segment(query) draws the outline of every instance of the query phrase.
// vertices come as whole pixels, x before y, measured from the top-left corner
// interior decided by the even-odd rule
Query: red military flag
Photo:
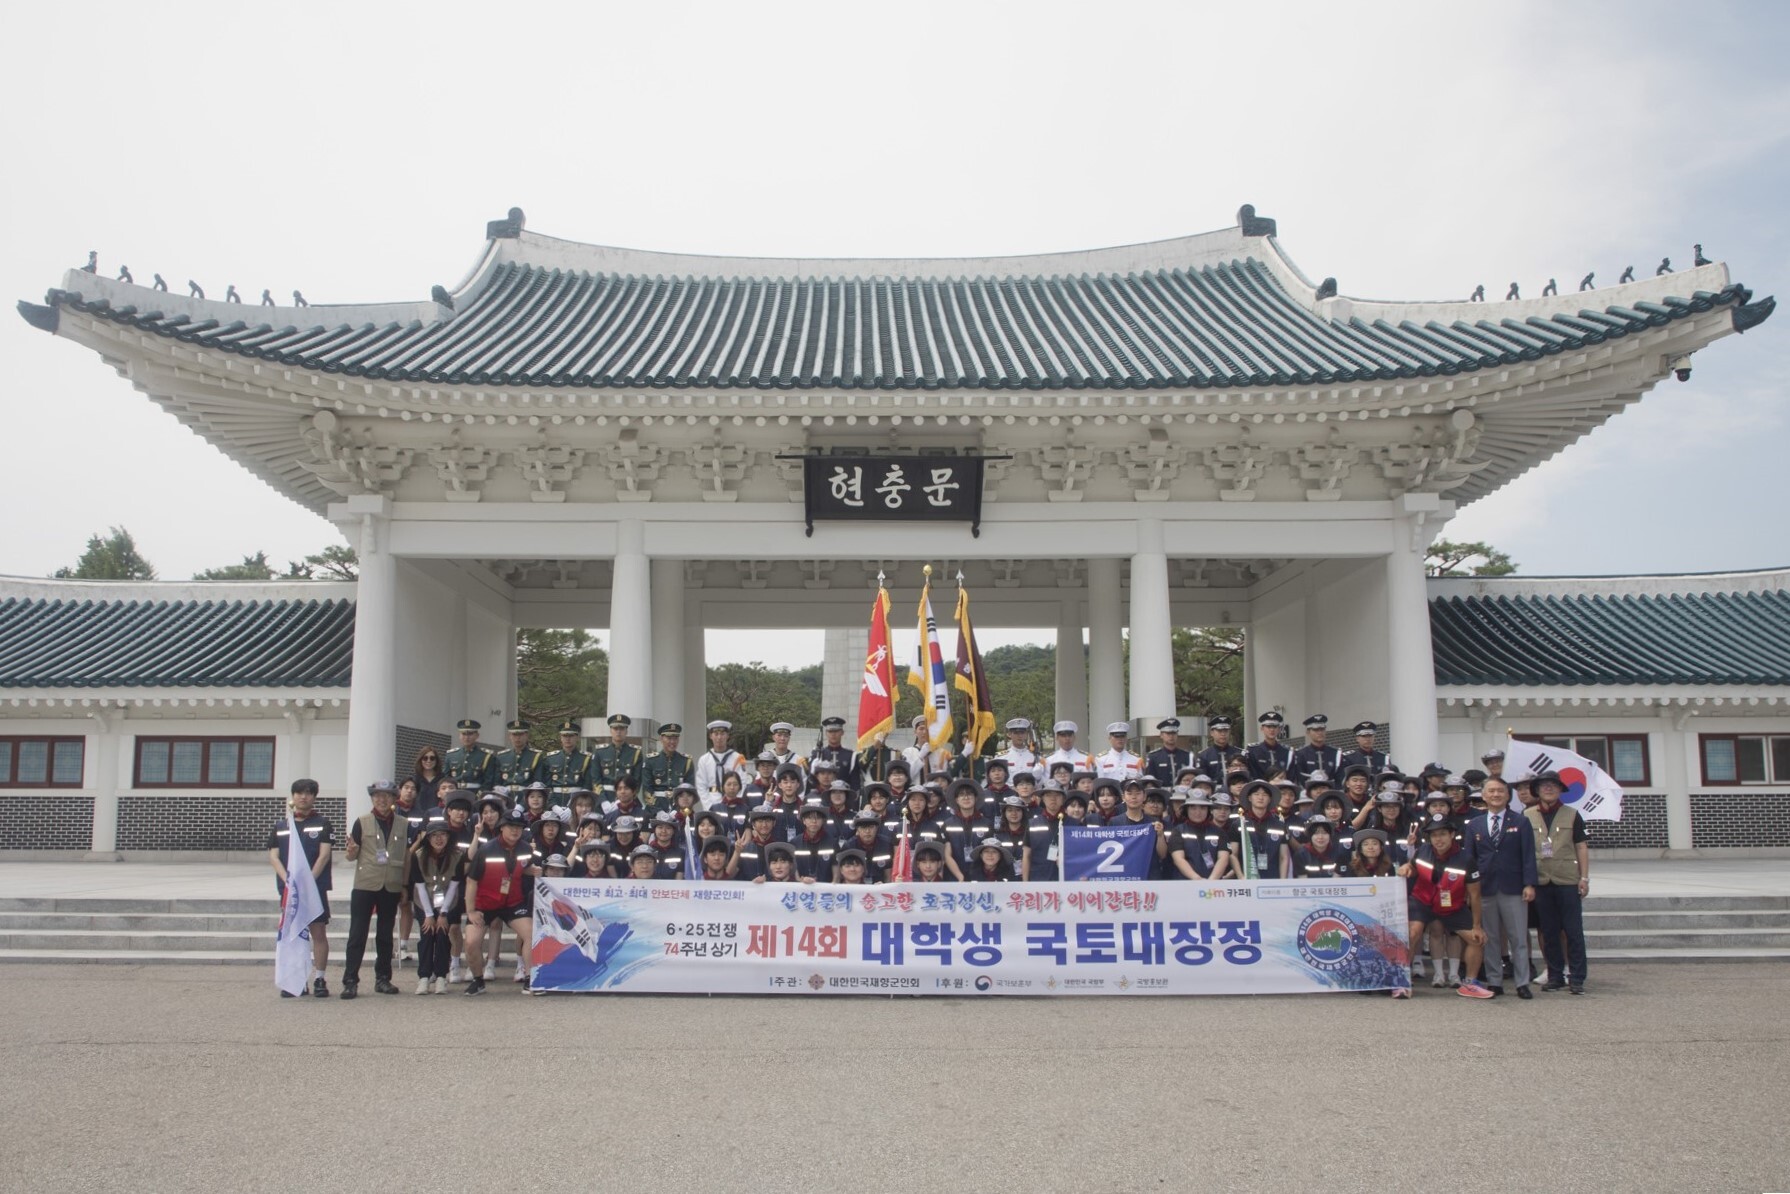
[[[995,722],[981,654],[976,643],[971,623],[967,590],[961,586],[961,573],[955,615],[958,631],[957,659],[954,686],[966,695],[968,710],[966,721],[966,737],[969,742],[968,755],[973,756],[980,754],[984,744],[993,733]]]
[[[860,694],[858,748],[862,750],[871,746],[879,735],[886,735],[893,729],[895,714],[895,677],[889,624],[890,600],[879,579],[879,587],[872,611],[868,645]]]

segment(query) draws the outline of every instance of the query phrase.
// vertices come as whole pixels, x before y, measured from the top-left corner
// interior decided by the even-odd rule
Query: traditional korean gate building
[[[1245,207],[1235,227],[1184,239],[1082,252],[990,259],[802,260],[703,257],[580,244],[528,232],[518,211],[490,225],[484,251],[465,281],[422,301],[352,306],[256,306],[183,297],[75,270],[23,317],[92,350],[134,386],[281,493],[335,521],[359,552],[349,689],[275,696],[347,716],[341,745],[307,761],[350,802],[418,741],[468,714],[499,722],[514,708],[516,627],[607,627],[612,631],[609,706],[650,722],[703,720],[703,631],[721,627],[828,627],[831,653],[851,661],[877,572],[886,573],[899,608],[918,592],[923,561],[974,588],[978,625],[1058,628],[1058,712],[1089,726],[1127,718],[1147,727],[1174,707],[1169,641],[1173,626],[1248,627],[1247,706],[1381,722],[1398,760],[1415,764],[1484,740],[1526,686],[1447,670],[1455,589],[1426,593],[1422,554],[1455,511],[1556,453],[1689,364],[1703,347],[1772,313],[1717,264],[1583,293],[1492,303],[1369,302],[1307,278],[1279,248],[1273,223]],[[981,458],[980,522],[813,521],[805,517],[804,468],[863,457],[903,461],[901,500],[920,503],[932,464]],[[59,688],[31,669],[8,673],[0,625],[0,682],[23,695],[2,713],[30,717],[143,695],[78,678]],[[1741,678],[1774,711],[1790,663]],[[855,662],[829,675],[830,700],[856,691]],[[57,600],[33,582],[3,595],[20,602]],[[1783,574],[1741,586],[1782,599]]]

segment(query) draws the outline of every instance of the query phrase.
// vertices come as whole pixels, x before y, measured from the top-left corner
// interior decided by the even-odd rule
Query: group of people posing
[[[511,722],[509,750],[482,747],[477,722],[461,722],[458,749],[421,751],[413,777],[370,785],[372,811],[353,822],[344,847],[356,866],[342,997],[355,998],[369,928],[377,919],[375,990],[394,994],[392,927],[398,921],[398,961],[407,960],[416,928],[417,993],[445,993],[453,982],[478,996],[492,979],[505,925],[516,937],[516,982],[525,985],[535,877],[773,883],[994,882],[1059,880],[1064,825],[1154,825],[1155,849],[1147,879],[1211,881],[1386,876],[1407,883],[1414,980],[1427,943],[1434,984],[1477,999],[1502,995],[1508,978],[1520,998],[1531,998],[1530,927],[1540,929],[1548,990],[1584,991],[1585,955],[1579,902],[1588,889],[1588,834],[1554,774],[1505,781],[1502,752],[1487,753],[1481,769],[1455,774],[1435,762],[1408,776],[1374,747],[1374,723],[1358,723],[1354,750],[1329,747],[1322,714],[1305,719],[1305,741],[1297,748],[1282,742],[1284,719],[1274,711],[1259,718],[1261,741],[1233,747],[1228,719],[1212,719],[1208,746],[1196,753],[1181,745],[1178,719],[1158,723],[1159,746],[1145,757],[1129,752],[1129,724],[1109,726],[1110,749],[1096,756],[1078,749],[1074,723],[1055,723],[1056,750],[1040,754],[1029,721],[1009,721],[1004,751],[987,755],[934,753],[920,730],[914,747],[899,753],[880,741],[861,753],[842,746],[844,719],[829,717],[810,757],[789,748],[789,723],[772,725],[772,745],[750,760],[729,746],[731,724],[709,723],[709,750],[698,760],[677,752],[678,725],[660,727],[661,749],[650,756],[626,741],[629,718],[611,717],[612,743],[586,754],[575,721],[561,725],[561,751],[533,751],[526,722]],[[328,888],[332,827],[314,811],[315,783],[294,784],[294,822],[321,886]],[[317,969],[310,994],[327,996],[321,931],[328,913],[313,930]],[[269,838],[270,859],[283,883],[286,826]]]

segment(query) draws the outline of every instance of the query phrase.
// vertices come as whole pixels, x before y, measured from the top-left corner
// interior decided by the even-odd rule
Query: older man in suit
[[[1534,899],[1537,880],[1535,838],[1521,815],[1510,810],[1511,792],[1502,778],[1487,777],[1480,792],[1487,810],[1470,818],[1464,834],[1480,875],[1483,928],[1487,937],[1484,967],[1489,988],[1495,993],[1503,993],[1504,967],[1501,959],[1508,958],[1519,999],[1532,999],[1526,904]]]

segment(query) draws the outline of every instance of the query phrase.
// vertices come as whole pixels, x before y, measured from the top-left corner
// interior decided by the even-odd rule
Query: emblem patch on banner
[[[1299,926],[1295,939],[1299,954],[1313,968],[1328,972],[1342,970],[1348,966],[1359,946],[1359,932],[1353,920],[1343,912],[1330,908],[1323,908],[1308,915]]]

